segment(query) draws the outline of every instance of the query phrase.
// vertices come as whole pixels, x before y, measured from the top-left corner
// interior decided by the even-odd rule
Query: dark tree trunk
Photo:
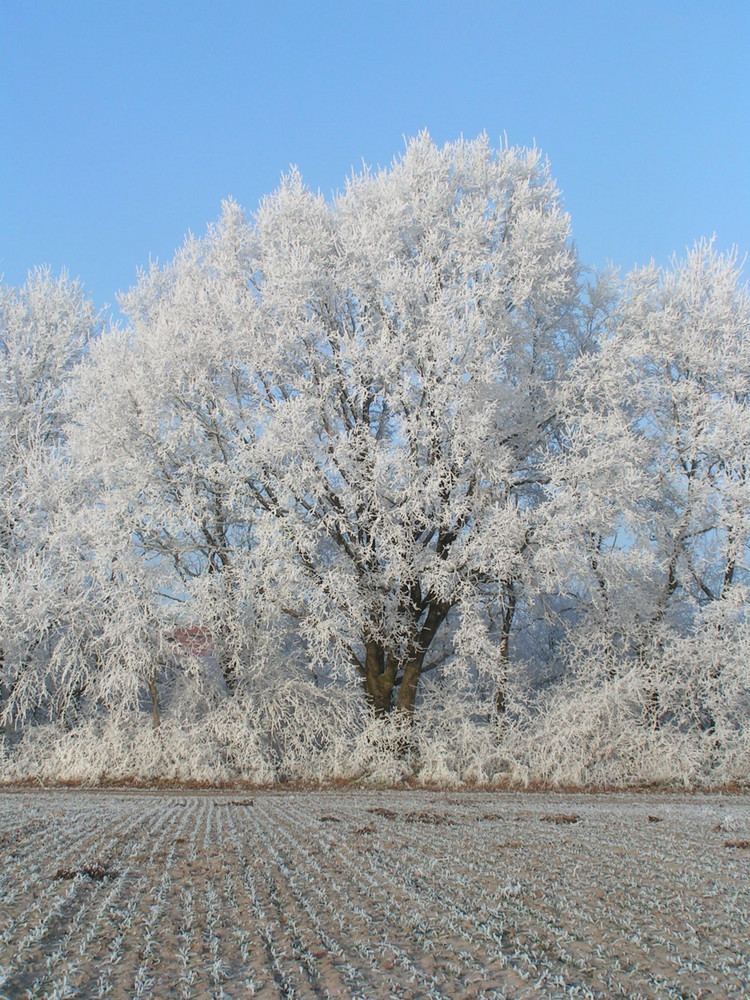
[[[499,654],[500,662],[500,667],[497,692],[495,702],[496,712],[498,719],[503,720],[507,707],[506,691],[509,659],[509,638],[516,607],[517,596],[512,582],[507,589],[506,599],[503,611],[502,626]]]
[[[647,693],[647,699],[645,711],[647,724],[655,732],[660,729],[661,711],[661,701],[658,688],[654,685]]]
[[[222,675],[226,685],[228,696],[233,697],[237,690],[238,686],[238,680],[236,666],[231,656],[226,651],[222,650],[219,656],[220,667]]]
[[[439,629],[451,607],[450,603],[435,599],[426,605],[427,613],[412,642],[404,660],[397,709],[410,719],[413,717],[418,686],[423,669],[425,656]]]
[[[365,662],[364,687],[367,701],[376,717],[383,717],[389,714],[392,708],[393,692],[397,670],[397,665],[394,659],[388,656],[382,645],[373,639],[365,642]]]
[[[684,533],[684,527],[677,536],[668,568],[666,587],[656,604],[655,611],[651,618],[647,631],[638,648],[638,658],[647,675],[654,676],[662,643],[658,636],[657,629],[666,616],[669,600],[678,588],[677,565],[680,550],[678,543],[681,544]],[[645,719],[648,725],[655,731],[659,731],[661,720],[661,699],[657,682],[653,681],[648,686],[646,694]]]
[[[397,705],[398,711],[411,718],[414,713],[418,685],[422,670],[424,658],[424,653],[419,653],[405,665],[402,677]]]
[[[506,712],[507,706],[506,688],[507,684],[507,657],[503,660],[501,655],[501,669],[496,696],[495,703],[496,714],[499,720],[502,720]]]
[[[450,603],[434,600],[425,606],[419,614],[422,620],[420,625],[418,620],[415,626],[415,634],[405,654],[398,658],[389,652],[382,642],[372,639],[365,640],[365,665],[361,670],[367,702],[377,717],[384,717],[394,709],[394,689],[399,688],[398,698],[395,703],[396,710],[411,720],[414,712],[419,681],[423,670],[425,656],[440,626],[450,609]]]
[[[156,678],[152,677],[147,684],[152,706],[152,715],[153,729],[156,730],[160,727],[160,717],[156,684]]]

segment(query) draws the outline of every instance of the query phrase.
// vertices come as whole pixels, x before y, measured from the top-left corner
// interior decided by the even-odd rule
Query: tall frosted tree
[[[737,605],[737,593],[748,585],[750,513],[750,407],[750,298],[741,282],[735,254],[718,254],[710,243],[701,243],[666,270],[650,265],[626,276],[597,348],[579,360],[564,392],[571,436],[552,477],[558,488],[550,508],[558,562],[584,595],[586,615],[571,635],[580,661],[588,654],[613,677],[636,667],[643,679],[646,717],[656,726],[670,700],[669,685],[680,687],[701,661],[710,662],[716,687],[720,672],[715,647],[722,630],[703,629],[708,606],[725,600]],[[679,636],[683,654],[692,633],[697,634],[691,659],[676,671],[674,655],[662,670],[663,651]],[[696,686],[691,693],[700,717]],[[711,637],[712,653],[701,647]],[[710,712],[700,716],[710,728]],[[723,619],[718,609],[708,616]]]
[[[584,286],[555,183],[536,149],[491,148],[486,138],[438,147],[423,133],[386,169],[356,173],[332,200],[310,191],[293,170],[249,218],[231,201],[202,238],[190,237],[167,266],[152,266],[120,301],[127,321],[98,337],[99,320],[77,283],[39,271],[0,298],[0,722],[54,722],[38,739],[94,755],[106,771],[111,750],[151,772],[184,754],[183,733],[200,733],[207,755],[189,773],[315,776],[344,773],[398,774],[419,759],[424,777],[515,775],[521,780],[735,779],[747,770],[750,525],[750,302],[734,256],[703,242],[668,268],[606,274]],[[423,725],[403,737],[418,705]],[[158,735],[145,737],[146,709]]]
[[[190,239],[169,266],[146,273],[122,303],[132,325],[101,342],[80,382],[78,454],[98,466],[111,498],[143,558],[173,571],[172,596],[183,596],[217,633],[229,687],[262,660],[264,634],[257,623],[287,616],[304,645],[309,669],[354,671],[374,712],[413,711],[420,677],[432,666],[438,635],[456,663],[475,662],[501,682],[515,607],[544,494],[546,456],[555,443],[559,383],[572,355],[579,320],[577,266],[557,189],[538,150],[491,149],[486,138],[438,147],[423,133],[389,169],[355,175],[331,202],[311,192],[293,171],[249,222],[232,203],[203,240]]]
[[[69,485],[66,478],[65,391],[75,367],[101,322],[80,284],[64,275],[54,278],[47,269],[32,271],[21,288],[3,287],[0,291],[0,664],[4,694],[3,712],[9,717],[23,712],[54,692],[56,686],[49,680],[50,664],[59,646],[59,667],[64,672],[74,657],[67,643],[77,644],[68,627],[70,609],[82,603],[78,593],[71,593],[63,564],[77,561],[74,544],[66,546],[67,554],[56,550],[53,538],[61,512],[70,509]]]

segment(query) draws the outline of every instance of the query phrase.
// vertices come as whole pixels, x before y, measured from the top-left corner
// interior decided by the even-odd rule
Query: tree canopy
[[[750,306],[734,257],[703,242],[670,269],[593,275],[579,264],[558,190],[538,150],[491,147],[486,137],[438,147],[423,133],[386,169],[355,174],[330,202],[309,190],[293,170],[250,218],[231,200],[203,238],[189,237],[170,263],[143,273],[120,303],[129,323],[98,336],[99,322],[77,286],[38,272],[22,292],[4,291],[0,335],[3,351],[3,608],[0,619],[5,717],[16,721],[63,710],[90,719],[149,697],[155,726],[166,711],[210,713],[219,705],[268,705],[272,691],[310,734],[317,704],[362,704],[374,719],[411,720],[422,703],[485,717],[499,740],[546,708],[548,719],[587,692],[589,713],[615,683],[636,727],[712,732],[747,709],[748,677],[732,668],[732,711],[722,710],[717,648],[727,648],[727,614],[741,630],[748,565]],[[712,665],[698,677],[684,650]],[[40,619],[39,580],[50,597]]]

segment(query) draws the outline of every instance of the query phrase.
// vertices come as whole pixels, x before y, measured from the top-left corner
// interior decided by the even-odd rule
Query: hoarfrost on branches
[[[120,303],[129,323],[97,337],[99,322],[77,283],[36,271],[22,290],[4,289],[0,314],[2,520],[0,524],[0,643],[3,720],[24,735],[19,747],[2,750],[8,775],[136,773],[142,776],[370,777],[529,782],[732,781],[747,772],[750,307],[734,256],[703,242],[670,267],[591,276],[577,262],[559,193],[538,150],[491,148],[486,137],[438,147],[423,133],[385,170],[360,172],[330,201],[310,191],[294,169],[250,218],[231,200],[203,237],[190,237],[169,264],[145,271]],[[191,761],[186,732],[201,743]]]

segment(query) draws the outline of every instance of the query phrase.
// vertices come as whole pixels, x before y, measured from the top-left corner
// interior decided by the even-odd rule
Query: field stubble
[[[750,848],[750,797],[745,796],[642,794],[603,795],[346,791],[181,794],[26,790],[0,794],[0,998],[167,998],[416,998],[727,997],[750,996]]]

